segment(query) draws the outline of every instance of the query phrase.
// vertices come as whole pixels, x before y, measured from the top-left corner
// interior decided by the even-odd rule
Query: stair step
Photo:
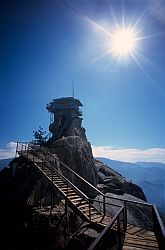
[[[47,174],[46,175],[50,176],[54,178],[56,178],[56,175],[53,173],[49,173],[45,171],[43,172]]]
[[[85,203],[76,207],[78,207],[80,209],[84,207],[88,206],[88,204],[85,200]]]
[[[103,216],[99,214],[97,215],[92,217],[92,221],[97,223],[101,223],[99,222],[101,221]]]
[[[67,197],[71,200],[74,198],[81,198],[79,195],[75,194],[70,194],[72,195],[67,195]]]
[[[42,170],[46,171],[44,172],[52,173],[53,172],[54,174],[54,170],[53,170],[42,168]]]
[[[91,216],[97,214],[99,214],[97,210],[93,210],[91,211],[90,209],[90,214],[89,214],[89,210],[84,211],[82,212],[89,215],[88,216],[90,215]]]
[[[89,205],[88,204],[84,207],[79,208],[80,210],[84,212],[87,211],[89,212]],[[90,211],[93,211],[94,209],[95,208],[91,208]]]
[[[59,182],[57,181],[63,181],[63,180],[59,178],[54,178],[53,176],[53,181]]]
[[[77,194],[74,190],[69,190],[71,191],[63,191],[68,195],[70,195],[75,194],[73,195]]]
[[[64,183],[64,185],[60,185],[54,181],[54,182],[60,189],[67,188],[67,184]]]
[[[61,187],[61,190],[67,194],[69,194],[67,193],[72,191],[72,189],[69,189]]]
[[[64,184],[66,182],[62,181],[58,181],[54,180],[56,183],[60,184]]]
[[[74,203],[79,209],[79,205],[82,204],[84,204],[82,203],[87,201],[82,199],[84,198],[81,197],[81,199],[77,201],[74,202]]]
[[[69,199],[73,202],[75,203],[73,204],[77,204],[74,202],[82,200],[82,197],[78,197],[76,198]]]
[[[61,185],[57,184],[59,183],[53,182],[62,192],[62,188],[65,187],[65,184]]]
[[[45,173],[48,175],[46,176],[50,176],[48,177],[54,180],[55,179],[54,175]]]

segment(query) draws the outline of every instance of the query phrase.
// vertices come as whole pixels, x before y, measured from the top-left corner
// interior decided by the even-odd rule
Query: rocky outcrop
[[[90,183],[95,186],[97,185],[98,180],[97,171],[94,163],[94,159],[92,154],[92,150],[90,144],[87,140],[83,140],[78,136],[68,136],[54,142],[54,144],[50,147],[50,151],[54,154],[58,155],[58,158],[70,168]],[[77,177],[76,179],[74,175],[70,177],[71,173],[68,172],[68,178],[69,176],[72,182],[82,190],[89,195],[90,190],[85,188],[86,187],[83,182],[81,182]],[[63,171],[65,170],[60,169]]]
[[[97,185],[97,173],[90,143],[87,140],[85,130],[82,126],[82,113],[79,108],[79,107],[83,106],[79,100],[72,97],[67,97],[63,98],[55,99],[47,105],[47,110],[51,113],[53,117],[53,121],[50,125],[49,129],[53,136],[47,141],[47,146],[50,150],[50,152],[57,155],[60,161],[61,161],[90,183],[95,186]],[[83,183],[70,173],[68,171],[67,175],[75,185],[85,192],[89,194],[90,190],[85,190],[86,188]],[[60,170],[64,173],[64,168]]]
[[[142,189],[137,185],[129,181],[124,177],[115,171],[111,168],[107,166],[103,163],[97,160],[95,160],[95,165],[97,169],[98,177],[99,178],[97,188],[104,193],[113,193],[119,195],[129,194],[138,198],[144,201],[146,201],[146,198],[144,193]]]

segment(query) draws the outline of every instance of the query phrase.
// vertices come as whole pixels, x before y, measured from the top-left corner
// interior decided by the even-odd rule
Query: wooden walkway
[[[150,231],[148,231],[139,227],[132,225],[133,224],[128,224],[127,227],[125,240],[124,241],[123,250],[152,250],[159,249],[159,248],[156,237],[155,238],[154,232]]]

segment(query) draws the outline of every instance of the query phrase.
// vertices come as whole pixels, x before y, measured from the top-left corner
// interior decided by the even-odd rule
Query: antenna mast
[[[72,95],[74,99],[74,82],[72,80]]]

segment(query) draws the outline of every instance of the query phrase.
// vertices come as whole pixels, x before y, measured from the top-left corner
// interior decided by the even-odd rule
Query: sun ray
[[[115,36],[112,34],[114,33],[112,33],[108,30],[102,25],[101,25],[89,18],[85,17],[85,18],[88,22],[89,23],[92,25],[94,25],[92,26],[103,32],[107,35],[111,37]]]
[[[152,85],[161,95],[165,96],[165,92],[162,91],[157,84],[156,85],[144,69],[144,66],[141,65],[136,56],[132,53],[131,54],[131,55],[137,65],[142,72],[146,78]]]
[[[143,18],[146,13],[146,9],[144,9],[140,15],[138,16],[140,17],[133,18],[133,20],[134,21],[130,22],[130,26],[131,25],[133,29],[137,29],[135,28],[138,27],[139,23],[141,22]]]
[[[140,37],[137,37],[136,40],[143,40],[153,38],[153,37],[163,35],[165,32],[161,32],[153,34]]]
[[[101,56],[96,56],[96,57],[91,59],[88,63],[88,64],[85,65],[88,66],[92,64],[102,60],[102,59],[106,57],[110,54],[110,50],[108,51],[104,51],[106,52],[100,55]]]
[[[125,26],[125,15],[124,4],[124,0],[122,0],[122,28],[126,27]]]

